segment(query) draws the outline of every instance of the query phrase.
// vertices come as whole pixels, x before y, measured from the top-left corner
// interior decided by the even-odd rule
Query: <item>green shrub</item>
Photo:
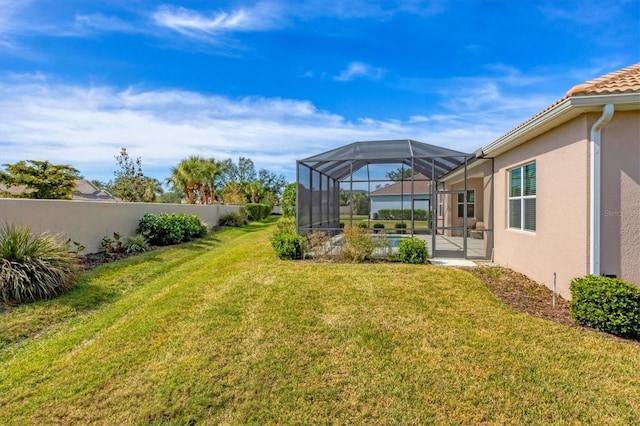
[[[357,262],[361,262],[370,258],[373,252],[374,246],[371,235],[363,228],[355,226],[349,226],[344,229],[343,235],[344,245],[342,254],[344,261]]]
[[[411,220],[411,209],[382,209],[378,211],[378,218],[382,220]],[[431,216],[431,212],[424,209],[414,209],[413,214],[414,220],[424,221],[425,220],[430,220]]]
[[[140,253],[150,250],[149,244],[143,236],[139,234],[135,236],[130,236],[126,238],[124,245],[124,250],[128,253]]]
[[[62,240],[46,233],[33,234],[29,228],[13,225],[4,225],[0,232],[0,301],[6,304],[13,303],[22,303],[51,298],[64,292],[74,287],[76,282],[77,267],[75,258],[68,250],[68,245]]]
[[[400,242],[398,252],[398,257],[403,263],[420,264],[425,263],[428,257],[428,250],[424,241],[416,237],[412,237],[408,238],[403,238]]]
[[[282,195],[281,200],[282,215],[286,218],[295,218],[296,212],[297,183],[289,183],[285,188]]]
[[[114,231],[113,235],[113,239],[107,236],[104,236],[101,241],[101,249],[107,254],[114,254],[121,253],[124,249],[120,234]]]
[[[265,219],[269,217],[271,213],[272,208],[269,204],[255,203],[248,203],[244,205],[244,210],[249,220],[256,221]]]
[[[293,260],[302,259],[306,253],[306,245],[305,238],[293,231],[276,231],[271,239],[271,244],[278,258],[285,260]]]
[[[207,231],[207,227],[201,223],[199,218],[195,215],[188,216],[183,213],[162,213],[158,214],[145,214],[139,223],[137,233],[142,235],[150,244],[163,246],[176,244],[205,236]]]
[[[375,223],[373,226],[374,233],[378,233],[379,232],[385,228],[384,224],[380,223]]]
[[[395,229],[398,234],[405,234],[406,232],[407,224],[403,223],[396,223],[394,226]]]
[[[572,298],[569,305],[572,318],[578,323],[619,336],[634,338],[640,340],[640,288],[620,279],[594,276],[589,276],[581,278],[576,278],[571,282],[570,287]]]
[[[367,223],[361,222],[359,223],[357,223],[356,226],[363,229],[368,229],[368,227]]]
[[[219,222],[219,226],[236,227],[241,227],[247,224],[247,219],[246,215],[242,212],[230,212],[220,217]]]

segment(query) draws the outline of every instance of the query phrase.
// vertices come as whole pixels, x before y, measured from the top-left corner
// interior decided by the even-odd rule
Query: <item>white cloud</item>
[[[145,30],[140,26],[126,20],[112,16],[108,16],[101,13],[93,13],[95,14],[81,15],[76,15],[74,25],[78,35],[81,35],[87,32],[93,32],[97,31],[106,32],[115,32],[130,33],[145,32]]]
[[[376,68],[368,64],[361,62],[352,62],[333,79],[344,82],[352,80],[358,78],[364,78],[374,80],[381,79],[385,72],[382,68]]]
[[[352,121],[326,111],[318,110],[310,101],[289,99],[252,97],[238,99],[178,90],[140,90],[133,87],[124,90],[108,86],[91,87],[54,83],[40,75],[14,76],[7,85],[5,81],[0,87],[0,153],[4,164],[26,159],[47,160],[57,163],[71,164],[90,178],[110,179],[115,166],[114,155],[123,147],[127,147],[133,157],[142,157],[144,169],[154,170],[157,178],[163,179],[180,159],[195,154],[223,159],[243,155],[254,159],[257,166],[283,173],[291,180],[295,175],[295,161],[357,140],[402,139],[410,138],[463,151],[472,151],[498,137],[505,124],[496,124],[495,119],[479,116],[487,122],[474,122],[474,115],[457,114],[448,118],[440,114],[416,120],[376,120],[365,117]]]
[[[201,38],[207,36],[233,32],[242,32],[265,31],[282,25],[278,8],[275,3],[259,3],[251,8],[240,8],[228,12],[222,11],[208,15],[181,7],[161,6],[153,15],[153,19],[156,25],[169,28],[186,36]]]

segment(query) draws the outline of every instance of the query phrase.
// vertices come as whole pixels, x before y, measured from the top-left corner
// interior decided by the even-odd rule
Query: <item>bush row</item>
[[[195,215],[186,215],[183,213],[166,213],[154,214],[148,213],[143,216],[139,223],[137,233],[143,236],[152,245],[166,246],[188,241],[205,236],[207,232],[207,227],[201,223],[200,219]]]
[[[374,219],[387,220],[411,220],[411,209],[382,209],[374,214]],[[432,212],[422,209],[414,209],[414,220],[430,220]]]

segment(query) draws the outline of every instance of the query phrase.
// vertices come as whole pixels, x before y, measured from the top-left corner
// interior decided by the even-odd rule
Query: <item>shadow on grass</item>
[[[226,239],[224,235],[226,230],[222,230],[193,241],[178,245],[155,248],[151,251],[103,264],[93,269],[79,273],[77,287],[55,298],[21,305],[0,305],[1,324],[0,329],[0,349],[32,337],[46,330],[54,328],[74,317],[86,314],[116,302],[126,295],[129,291],[145,284],[151,276],[163,273],[187,260],[223,245]],[[279,217],[271,217],[262,221],[253,222],[242,228],[233,228],[235,235],[255,232],[265,229],[277,221]],[[119,270],[148,263],[150,268],[136,268],[134,272],[117,275]],[[163,256],[167,250],[174,250],[175,256]]]

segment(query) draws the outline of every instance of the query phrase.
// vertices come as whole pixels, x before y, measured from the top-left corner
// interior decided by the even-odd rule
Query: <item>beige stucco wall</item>
[[[553,273],[557,273],[557,290],[564,298],[570,298],[569,283],[573,278],[586,275],[588,271],[589,247],[589,220],[588,139],[590,118],[583,115],[495,158],[494,186],[495,190],[494,215],[495,262],[523,273],[551,288],[553,284]],[[537,186],[536,215],[537,224],[535,233],[508,229],[507,211],[508,169],[536,160]]]
[[[601,142],[602,164],[601,177],[601,272],[615,275],[640,286],[640,111],[630,111],[628,112],[615,112],[613,119],[602,129]]]
[[[99,202],[48,200],[6,199],[0,199],[0,223],[19,224],[27,225],[35,232],[42,232],[46,231],[55,234],[60,234],[87,247],[83,253],[91,253],[100,251],[100,241],[105,236],[113,237],[114,231],[123,236],[134,235],[139,221],[145,213],[176,213],[195,214],[210,228],[217,226],[219,217],[231,211],[239,211],[242,207],[238,206],[212,205],[192,205],[149,203]]]

